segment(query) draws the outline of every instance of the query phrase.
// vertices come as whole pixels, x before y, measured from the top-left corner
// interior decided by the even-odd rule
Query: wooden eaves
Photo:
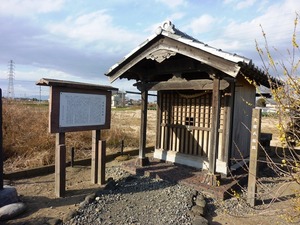
[[[78,82],[68,81],[55,79],[43,78],[36,82],[36,85],[45,86],[50,86],[63,87],[76,88],[89,89],[100,90],[113,91],[117,91],[118,89],[111,86],[101,85],[93,84]]]

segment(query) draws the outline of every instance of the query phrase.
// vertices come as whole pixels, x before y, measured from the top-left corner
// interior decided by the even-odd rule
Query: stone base
[[[217,173],[216,174],[208,173],[205,175],[204,176],[202,180],[201,179],[201,183],[202,183],[213,186],[220,186],[221,184],[221,175]]]
[[[18,202],[18,197],[17,193],[16,188],[12,187],[13,186],[4,185],[3,189],[1,190],[0,191],[0,208],[6,205],[7,205]]]
[[[135,165],[138,166],[139,166],[141,167],[146,166],[150,164],[149,158],[147,157],[143,158],[137,158],[136,161]]]

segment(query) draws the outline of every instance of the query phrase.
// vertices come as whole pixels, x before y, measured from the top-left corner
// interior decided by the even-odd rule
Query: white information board
[[[68,127],[83,126],[104,125],[106,116],[106,96],[97,94],[84,94],[78,93],[60,92],[59,119],[59,127]]]

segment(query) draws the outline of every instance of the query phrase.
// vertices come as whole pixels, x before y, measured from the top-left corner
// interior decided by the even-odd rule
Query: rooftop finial
[[[171,21],[166,21],[164,22],[163,22],[161,26],[159,26],[156,30],[156,34],[161,34],[162,31],[164,31],[174,34],[175,32],[174,27],[175,29],[174,23],[173,25]]]
[[[162,25],[162,29],[166,31],[171,33],[175,33],[174,27],[175,29],[174,23],[173,25],[171,21],[165,21]]]

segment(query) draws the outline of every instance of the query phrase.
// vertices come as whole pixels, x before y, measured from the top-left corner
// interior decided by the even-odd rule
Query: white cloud
[[[275,4],[268,8],[264,9],[264,14],[251,20],[240,23],[233,21],[231,22],[225,27],[223,32],[220,32],[220,36],[216,40],[212,40],[213,46],[229,51],[242,51],[252,49],[255,51],[255,40],[262,44],[263,38],[262,32],[260,26],[261,24],[267,36],[269,45],[285,49],[290,46],[293,28],[293,23],[295,16],[295,9],[300,9],[300,1],[287,0],[286,1]],[[221,44],[216,46],[215,43]]]
[[[35,14],[46,13],[59,10],[64,6],[65,0],[4,0],[6,1],[1,1],[0,8],[0,14],[3,15],[26,16],[31,16]]]
[[[174,13],[169,16],[169,20],[172,20],[170,21],[174,20],[178,20],[183,18],[185,14],[186,13],[179,12],[175,12],[177,13]]]
[[[256,0],[224,0],[223,3],[226,4],[230,4],[234,6],[232,7],[239,10],[243,9],[253,6],[255,4]]]
[[[242,9],[250,7],[257,1],[255,0],[246,0],[242,1],[239,1],[236,6],[236,9]]]
[[[166,5],[170,8],[174,8],[188,4],[186,2],[186,0],[156,0],[156,2],[158,2],[162,3]]]
[[[103,10],[77,16],[71,16],[61,23],[57,24],[50,24],[48,27],[51,33],[60,36],[71,39],[71,40],[79,43],[91,44],[95,44],[94,47],[110,49],[119,49],[120,46],[116,44],[132,43],[136,43],[136,40],[139,39],[139,35],[128,31],[120,27],[114,26],[112,17]]]
[[[229,4],[237,0],[224,0],[224,2],[223,0],[224,4]]]
[[[191,21],[190,25],[187,27],[193,31],[193,33],[198,34],[207,32],[214,28],[213,23],[215,23],[217,20],[213,17],[211,15],[205,14],[201,16],[200,17],[195,19]]]

